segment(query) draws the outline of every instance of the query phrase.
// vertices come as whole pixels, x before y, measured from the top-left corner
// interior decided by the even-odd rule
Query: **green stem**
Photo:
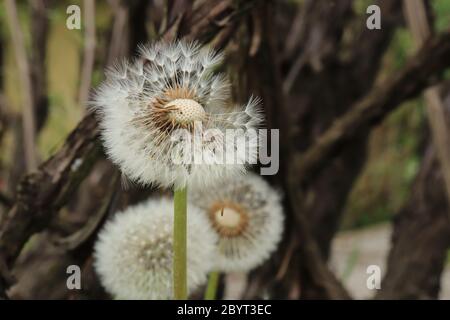
[[[173,240],[173,282],[174,298],[177,300],[182,300],[187,299],[187,188],[183,188],[174,191],[174,217]]]
[[[212,271],[211,273],[210,271],[207,287],[204,298],[206,300],[215,300],[218,286],[219,278],[220,275],[218,271]]]

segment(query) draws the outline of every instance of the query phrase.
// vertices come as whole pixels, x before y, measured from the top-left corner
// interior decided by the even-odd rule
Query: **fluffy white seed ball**
[[[259,99],[252,99],[244,106],[231,107],[230,90],[230,83],[224,75],[215,73],[215,68],[222,60],[222,55],[210,49],[202,48],[196,43],[181,42],[172,43],[158,42],[140,48],[139,56],[131,62],[126,61],[107,72],[107,78],[96,91],[92,101],[92,105],[98,116],[101,129],[101,136],[108,156],[128,178],[140,184],[179,188],[189,185],[206,187],[223,179],[240,175],[246,171],[247,165],[256,163],[259,139],[252,134],[261,125],[263,117],[259,109]],[[175,133],[182,129],[189,138],[182,141]],[[236,129],[232,138],[225,135],[233,129]],[[214,138],[207,134],[214,131]]]
[[[205,211],[211,225],[219,238],[216,250],[215,269],[221,271],[248,271],[262,264],[276,248],[282,236],[284,218],[280,196],[262,177],[252,173],[250,173],[242,177],[227,181],[205,191],[196,189],[190,191],[190,200]]]
[[[167,199],[163,198],[158,200],[153,199],[141,204],[127,208],[125,211],[116,214],[114,218],[104,226],[95,245],[95,268],[104,287],[115,299],[172,299],[172,257],[173,203]],[[187,273],[188,289],[190,293],[204,283],[212,266],[212,259],[217,238],[215,234],[211,229],[206,217],[196,206],[189,205],[187,244]]]

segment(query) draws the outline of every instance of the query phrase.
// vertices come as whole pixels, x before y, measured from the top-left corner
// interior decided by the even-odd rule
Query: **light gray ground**
[[[331,267],[347,288],[356,299],[363,299],[370,298],[376,293],[376,289],[372,290],[368,289],[366,284],[367,278],[371,275],[366,273],[368,265],[378,265],[380,268],[382,278],[386,271],[385,266],[386,259],[390,245],[392,227],[388,224],[381,224],[379,225],[355,231],[342,232],[335,238],[332,250]],[[450,266],[447,265],[443,274],[443,278],[441,282],[441,288],[440,299],[450,299]]]
[[[392,229],[390,224],[381,224],[359,230],[341,232],[334,240],[332,248],[332,256],[330,262],[330,267],[341,280],[352,296],[356,299],[369,299],[373,297],[377,289],[368,289],[367,284],[367,279],[374,273],[368,274],[366,271],[371,264],[380,267],[381,279],[384,275],[386,258],[389,250]],[[235,274],[227,274],[227,282],[225,296],[226,299],[239,299],[245,287],[246,278],[245,274]],[[441,282],[441,288],[440,299],[450,299],[450,265],[447,264],[443,274],[443,278]]]

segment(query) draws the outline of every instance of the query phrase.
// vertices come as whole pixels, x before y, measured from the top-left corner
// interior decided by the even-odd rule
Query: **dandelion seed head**
[[[252,173],[236,179],[232,179],[207,191],[194,189],[190,191],[190,199],[207,213],[210,223],[218,237],[216,252],[215,266],[217,270],[226,272],[235,271],[248,271],[262,264],[275,250],[281,238],[283,229],[283,213],[280,194],[276,191],[261,177]]]
[[[151,199],[144,203],[130,207],[119,213],[103,228],[95,245],[95,268],[103,285],[112,296],[117,299],[172,299],[172,250],[173,204],[167,199]],[[189,205],[187,244],[187,271],[188,289],[190,293],[206,281],[206,277],[212,266],[211,264],[216,236],[210,227],[206,217],[196,206]]]
[[[248,214],[242,207],[235,203],[231,201],[217,201],[210,207],[209,212],[209,217],[212,225],[219,235],[225,237],[229,237],[241,235],[244,230],[246,229],[248,221]]]
[[[237,176],[245,172],[249,163],[254,163],[258,148],[258,139],[249,139],[246,149],[238,148],[238,139],[224,139],[224,132],[229,129],[245,129],[237,134],[237,138],[245,136],[246,131],[258,127],[264,118],[259,110],[260,100],[251,99],[244,107],[231,107],[230,99],[231,85],[225,75],[216,73],[215,69],[223,60],[223,55],[211,49],[201,47],[197,42],[157,42],[150,45],[140,46],[137,58],[132,61],[125,60],[106,71],[107,78],[96,91],[91,103],[99,118],[101,133],[107,155],[121,170],[131,180],[142,185],[150,185],[179,188],[194,184],[205,187],[213,184],[221,179]],[[193,138],[195,130],[201,127],[204,131],[215,128],[219,132],[216,139],[195,145],[172,139],[177,130],[186,130]],[[188,161],[180,163],[174,161],[174,149],[181,155],[199,153],[207,155],[215,160],[208,163]],[[224,157],[220,150],[237,150],[236,163],[224,163]]]

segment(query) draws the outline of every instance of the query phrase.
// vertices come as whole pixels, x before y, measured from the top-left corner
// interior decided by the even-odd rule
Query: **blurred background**
[[[0,294],[15,299],[108,299],[92,269],[92,246],[96,233],[108,216],[156,191],[122,187],[118,171],[105,157],[98,142],[96,122],[86,107],[90,90],[103,80],[105,67],[122,57],[132,56],[139,43],[161,38],[169,40],[181,37],[198,40],[224,50],[227,60],[221,68],[232,78],[234,101],[242,101],[252,93],[262,97],[269,128],[281,128],[280,173],[266,178],[284,192],[287,223],[285,237],[277,253],[262,267],[247,275],[233,274],[222,277],[222,297],[229,298],[329,299],[366,298],[450,299],[450,214],[448,203],[450,192],[449,96],[450,36],[450,0],[383,0],[279,0],[239,1],[137,0],[61,1],[47,0],[7,1],[0,2]],[[72,263],[82,266],[83,289],[71,291],[66,288],[66,267]],[[381,289],[369,289],[367,282],[369,265],[380,266]],[[381,29],[369,29],[368,20],[375,11],[367,13],[369,5],[378,5]],[[76,8],[80,9],[80,29],[75,22]]]

